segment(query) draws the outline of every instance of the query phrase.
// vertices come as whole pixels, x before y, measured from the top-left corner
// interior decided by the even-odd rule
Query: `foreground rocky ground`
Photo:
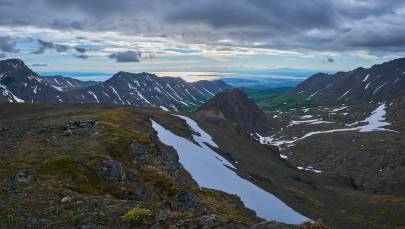
[[[65,105],[61,106],[30,104],[0,104],[0,227],[5,228],[125,228],[133,227],[142,228],[293,228],[304,227],[271,222],[266,222],[256,217],[254,212],[245,208],[238,197],[214,190],[200,189],[178,162],[178,157],[175,151],[159,142],[151,126],[150,118],[169,128],[178,135],[191,139],[191,132],[181,119],[158,110],[146,110],[127,107]],[[305,227],[311,227],[316,224],[307,224]]]

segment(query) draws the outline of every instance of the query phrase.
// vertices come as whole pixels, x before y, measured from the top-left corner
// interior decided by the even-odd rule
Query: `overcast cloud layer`
[[[4,28],[31,28],[26,34],[9,34],[0,38],[0,53],[17,52],[14,39],[25,39],[40,29],[49,29],[57,31],[73,31],[106,33],[111,32],[125,36],[148,37],[162,41],[172,40],[172,47],[167,45],[160,50],[144,50],[146,46],[128,47],[127,43],[118,41],[108,50],[103,46],[93,47],[93,51],[105,51],[104,55],[120,62],[137,62],[141,59],[140,53],[153,56],[163,53],[179,53],[186,54],[211,51],[227,53],[234,51],[246,52],[245,48],[262,50],[260,54],[266,54],[266,50],[285,52],[357,52],[368,55],[394,55],[405,52],[405,1],[401,0],[282,0],[234,0],[230,1],[210,0],[193,1],[185,0],[28,0],[0,0],[0,25]],[[80,58],[90,56],[92,49],[87,50],[71,44],[56,44],[51,36],[48,41],[38,39],[39,47],[31,53],[40,54],[50,49],[62,52],[69,50],[78,54],[71,54]],[[196,51],[188,45],[198,45]],[[326,62],[334,63],[331,58]],[[92,41],[87,40],[90,46]]]

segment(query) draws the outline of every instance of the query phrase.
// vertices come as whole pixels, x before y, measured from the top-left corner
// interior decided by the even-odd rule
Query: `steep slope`
[[[34,72],[25,65],[23,61],[16,59],[10,59],[8,60],[0,61],[0,102],[23,102],[74,103],[93,103],[116,104],[159,108],[165,110],[192,110],[196,108],[213,96],[230,86],[219,80],[211,81],[201,81],[193,83],[189,83],[180,78],[162,77],[147,73],[141,73],[137,74],[125,72],[119,72],[106,81],[101,83],[80,81],[65,77],[58,76],[54,77],[45,77],[41,78]]]
[[[93,86],[98,84],[101,82],[93,81],[84,81],[68,77],[58,75],[56,76],[41,76],[41,80],[42,79],[51,85],[53,85],[53,86],[65,89],[70,88],[84,87]]]
[[[276,105],[283,105],[284,102],[288,105],[317,105],[350,103],[363,102],[371,102],[383,101],[389,99],[397,98],[405,95],[405,57],[380,64],[375,65],[368,69],[360,68],[347,72],[339,72],[333,75],[319,73],[312,76],[298,85],[292,90],[273,101],[279,104]]]
[[[239,89],[227,89],[212,98],[200,107],[195,113],[195,115],[209,119],[224,119],[233,123],[237,126],[238,131],[242,133],[264,133],[270,130],[272,126],[271,121],[272,119],[259,109],[255,103],[251,101],[243,91]]]
[[[257,184],[275,194],[290,206],[313,219],[321,217],[323,221],[338,228],[395,228],[395,226],[403,225],[401,213],[396,212],[405,209],[403,190],[403,139],[400,133],[392,131],[381,131],[367,132],[353,131],[327,132],[328,130],[358,128],[368,125],[360,130],[379,129],[380,123],[389,122],[396,123],[391,120],[382,120],[379,110],[375,116],[370,115],[376,108],[376,104],[365,104],[358,107],[334,107],[321,112],[325,107],[286,111],[279,115],[278,119],[285,124],[275,129],[268,139],[272,143],[279,145],[281,149],[267,144],[260,145],[243,135],[235,133],[235,125],[218,116],[212,115],[208,117],[206,113],[200,116],[197,110],[192,117],[205,131],[210,134],[219,147],[221,155],[233,164],[237,168],[236,172],[242,176],[253,178]],[[353,117],[345,112],[357,111],[358,116]],[[384,126],[383,128],[397,130],[394,126]],[[294,112],[292,119],[283,120]],[[284,167],[279,165],[285,165],[290,170],[285,172]],[[367,120],[362,123],[352,124],[363,120]],[[288,193],[295,197],[283,196]],[[392,115],[389,108],[387,116]],[[402,113],[398,112],[396,116],[400,117]],[[311,138],[308,134],[314,133]],[[388,203],[387,199],[394,200]],[[309,205],[311,210],[307,211]]]

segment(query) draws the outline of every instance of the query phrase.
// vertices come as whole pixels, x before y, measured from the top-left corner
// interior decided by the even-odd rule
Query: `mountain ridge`
[[[291,90],[273,100],[275,107],[286,105],[290,107],[294,105],[303,106],[310,105],[334,105],[346,103],[356,103],[379,102],[405,96],[405,62],[405,58],[401,58],[374,65],[369,68],[359,67],[347,72],[336,72],[335,74],[317,73],[313,75],[299,84]]]
[[[231,87],[221,80],[211,81],[200,81],[189,83],[180,78],[160,77],[146,72],[140,73],[132,73],[121,71],[113,75],[112,77],[101,83],[81,81],[66,77],[41,77],[24,64],[22,60],[16,59],[0,60],[0,102],[29,102],[66,103],[95,103],[116,104],[158,108],[166,110],[193,110],[210,98],[224,89]]]

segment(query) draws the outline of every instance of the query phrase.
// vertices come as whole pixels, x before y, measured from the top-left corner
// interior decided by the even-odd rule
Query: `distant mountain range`
[[[0,61],[0,102],[29,102],[33,103],[37,102],[56,103],[96,103],[129,105],[145,107],[154,107],[166,110],[191,110],[196,108],[216,94],[227,88],[231,87],[220,80],[208,81],[200,81],[189,83],[180,78],[164,77],[158,77],[154,74],[142,73],[137,74],[125,72],[118,72],[109,79],[104,82],[88,81],[82,81],[75,79],[61,76],[41,77],[25,65],[24,62],[18,59],[9,59]]]
[[[336,104],[366,102],[377,102],[405,96],[405,58],[401,58],[373,66],[370,68],[358,68],[348,72],[338,72],[332,75],[328,74],[320,73],[315,74],[299,84],[293,89],[272,101],[273,106],[282,105],[296,106],[305,105],[315,105]]]

